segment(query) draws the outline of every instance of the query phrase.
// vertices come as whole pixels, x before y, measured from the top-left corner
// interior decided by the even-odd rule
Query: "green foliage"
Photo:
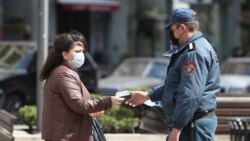
[[[138,123],[138,119],[136,113],[136,109],[132,109],[132,108],[121,105],[120,106],[116,106],[109,110],[105,111],[105,114],[101,116],[100,115],[97,119],[100,123],[102,126],[103,131],[106,133],[129,133],[134,132],[133,130],[137,123]]]
[[[137,88],[131,88],[127,90],[131,91],[149,91],[151,89],[147,87],[141,87],[143,88],[135,89]]]
[[[30,105],[26,105],[22,107],[18,110],[18,115],[21,119],[21,120],[27,124],[28,125],[34,125],[36,124],[37,112],[36,106]]]
[[[128,51],[126,52],[124,52],[120,57],[120,62],[121,62],[128,58],[132,57],[131,53]]]
[[[91,98],[95,99],[100,98],[102,98],[104,96],[99,94],[93,93],[91,95]]]
[[[125,118],[128,117],[135,117],[136,115],[134,111],[134,110],[129,107],[121,105],[120,106],[116,106],[111,109],[106,111],[105,113],[108,115],[115,117],[116,117],[116,119],[120,120]]]
[[[130,133],[134,132],[134,128],[138,122],[139,118],[138,117],[138,113],[139,113],[137,108],[133,108],[125,105],[118,105],[114,107],[113,107],[110,109],[105,111],[104,115],[97,117],[97,119],[102,127],[103,132],[106,133]],[[91,94],[91,97],[94,98],[100,98],[104,96],[96,94],[95,94]]]
[[[97,119],[102,127],[103,131],[106,133],[130,133],[134,132],[134,128],[138,122],[138,110],[137,108],[133,108],[125,105],[119,105],[105,111],[104,115],[99,116]],[[19,117],[25,124],[29,126],[29,132],[33,133],[33,127],[36,123],[37,117],[37,110],[36,106],[32,105],[25,105],[18,110],[18,115]],[[95,94],[91,94],[92,99],[93,98],[102,98],[103,96],[104,95]]]
[[[33,130],[33,126],[36,124],[37,116],[37,110],[36,106],[32,105],[26,105],[22,107],[18,110],[18,116],[21,120],[22,121],[27,125],[28,125],[30,132],[34,131]]]

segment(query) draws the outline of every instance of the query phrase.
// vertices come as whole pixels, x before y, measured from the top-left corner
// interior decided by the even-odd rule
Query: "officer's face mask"
[[[79,53],[75,53],[72,61],[69,61],[69,63],[73,68],[77,68],[81,67],[84,63],[85,59],[85,57],[83,53],[84,52],[77,52]]]
[[[175,31],[179,29],[180,25],[179,24],[175,30],[169,30],[169,35],[171,42],[174,46],[180,46],[179,41],[180,36],[179,38],[175,38],[174,35]]]

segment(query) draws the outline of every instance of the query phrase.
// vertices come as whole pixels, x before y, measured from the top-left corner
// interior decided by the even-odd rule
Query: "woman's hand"
[[[94,118],[100,116],[104,114],[104,111],[102,111],[98,112],[90,113],[89,115]]]
[[[112,107],[116,105],[120,105],[121,103],[125,101],[125,100],[126,99],[122,98],[111,96],[112,102]]]

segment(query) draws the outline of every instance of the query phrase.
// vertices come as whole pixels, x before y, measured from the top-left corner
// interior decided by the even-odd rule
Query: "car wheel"
[[[23,105],[23,101],[21,97],[15,94],[11,94],[10,96],[6,97],[4,104],[4,109],[5,109],[12,114],[16,116],[17,116],[18,112],[18,111]]]

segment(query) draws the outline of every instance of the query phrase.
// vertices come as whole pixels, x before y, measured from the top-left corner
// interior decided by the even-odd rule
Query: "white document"
[[[120,91],[116,92],[115,97],[121,97],[127,99],[129,99],[131,96],[130,92],[127,90],[123,90],[125,91]]]
[[[121,97],[125,96],[130,95],[130,94],[128,90],[123,90],[125,91],[120,91],[116,92],[115,97]]]

